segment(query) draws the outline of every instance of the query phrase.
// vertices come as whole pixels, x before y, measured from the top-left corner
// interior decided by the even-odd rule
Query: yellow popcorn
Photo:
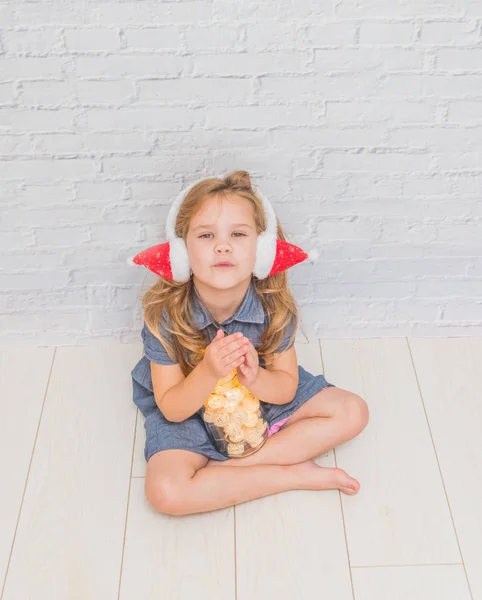
[[[248,427],[255,427],[257,424],[259,420],[259,415],[256,413],[248,413],[247,419],[246,420],[244,424]]]
[[[233,413],[235,412],[238,405],[237,403],[230,400],[229,400],[225,403],[224,408],[228,413]]]
[[[219,380],[214,389],[206,401],[201,412],[204,421],[211,430],[212,436],[218,445],[222,445],[224,439],[227,446],[219,447],[220,451],[225,452],[231,457],[240,457],[247,456],[260,448],[268,436],[266,423],[263,419],[263,413],[260,401],[245,387],[240,384],[234,368],[226,377]]]
[[[229,436],[234,436],[243,435],[243,431],[241,427],[241,426],[233,422],[229,422],[224,428],[224,432]]]
[[[259,400],[258,400],[254,398],[249,398],[250,397],[243,399],[243,400],[240,405],[241,408],[245,410],[249,413],[254,413],[258,410],[260,405]]]
[[[229,443],[228,446],[228,454],[234,456],[240,455],[244,452],[245,448],[244,444],[240,443]]]
[[[267,425],[266,422],[261,419],[259,419],[258,422],[255,427],[257,431],[261,434],[267,429]]]
[[[241,389],[237,388],[233,388],[229,390],[228,390],[224,393],[224,397],[228,400],[232,402],[237,403],[241,402],[244,398],[245,396],[241,390]]]
[[[223,411],[219,411],[214,414],[213,420],[213,424],[219,427],[225,427],[229,422],[229,416],[227,412]]]
[[[214,419],[214,413],[211,411],[206,410],[204,413],[203,417],[205,422],[208,423],[213,423]]]
[[[225,402],[223,396],[215,394],[211,394],[207,402],[208,407],[212,409],[217,409],[222,408]]]
[[[248,417],[248,413],[244,410],[237,408],[233,413],[231,416],[232,421],[239,424],[245,424],[247,421]]]

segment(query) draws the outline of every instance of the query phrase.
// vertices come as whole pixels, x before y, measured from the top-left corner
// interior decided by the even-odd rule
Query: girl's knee
[[[353,436],[358,435],[367,425],[369,421],[369,411],[368,406],[364,399],[355,394],[350,394],[344,401],[344,419]]]
[[[190,489],[191,479],[199,469],[205,466],[208,460],[205,456],[188,451],[172,449],[159,452],[152,456],[147,463],[145,483],[145,494],[148,501],[155,510],[162,513],[175,516],[185,515],[189,513],[187,505],[190,498]]]
[[[186,514],[185,503],[183,500],[186,496],[185,487],[181,482],[167,476],[152,480],[146,478],[145,491],[146,498],[153,508],[158,512],[173,516],[180,516]]]

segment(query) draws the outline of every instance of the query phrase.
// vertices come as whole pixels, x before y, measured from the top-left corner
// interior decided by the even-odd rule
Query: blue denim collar
[[[252,278],[249,287],[241,304],[236,313],[222,323],[223,327],[235,320],[240,322],[257,323],[259,324],[264,323],[265,317],[264,307],[255,290]],[[218,325],[204,304],[195,286],[193,284],[192,309],[194,318],[200,330],[211,324]]]

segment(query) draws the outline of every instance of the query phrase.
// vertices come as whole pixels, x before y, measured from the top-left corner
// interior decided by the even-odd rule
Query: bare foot
[[[350,476],[344,471],[338,468],[334,468],[322,467],[317,465],[312,459],[292,466],[292,467],[302,477],[307,489],[314,489],[318,490],[331,489],[339,489],[346,494],[350,495],[354,495],[359,491],[360,485],[358,481]]]

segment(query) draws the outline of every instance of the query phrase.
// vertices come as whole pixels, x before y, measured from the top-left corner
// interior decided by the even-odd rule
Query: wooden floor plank
[[[62,347],[57,350],[20,518],[3,600],[62,600],[68,599],[117,600],[118,591],[136,413],[130,397],[129,369],[135,360],[134,345],[115,344],[85,347]]]
[[[367,401],[371,413],[369,426],[356,438],[336,449],[338,465],[361,482],[361,490],[356,496],[342,496],[350,557],[352,566],[456,563],[461,561],[456,538],[406,339],[402,338],[356,340],[322,340],[323,358],[329,380],[337,386],[359,394]]]
[[[174,599],[179,600],[235,600],[235,572],[233,508],[219,510],[201,514],[176,517],[156,513],[145,499],[144,478],[134,478],[132,481],[120,598],[126,600],[137,598],[144,600]]]
[[[454,338],[436,339],[412,338],[409,342],[417,375],[445,485],[463,557],[474,599],[482,600],[482,402],[482,338]]]
[[[55,348],[23,347],[0,348],[0,468],[2,493],[0,495],[0,594],[3,587],[28,472],[51,369]]]
[[[430,566],[419,566],[367,568],[353,568],[353,581],[356,600],[471,600],[470,592],[466,580],[463,565],[444,565]]]
[[[338,465],[360,480],[362,487],[357,497],[342,496],[356,600],[439,598],[470,600],[464,568],[460,563],[459,541],[475,600],[482,600],[482,561],[480,550],[482,515],[480,508],[482,449],[481,368],[482,338],[423,339],[388,339],[322,340],[325,377],[333,384],[359,394],[368,401],[372,416],[368,428],[356,439],[336,449]],[[129,374],[139,357],[139,344],[58,348],[43,412],[2,600],[117,599],[136,414]],[[352,594],[339,492],[286,492],[224,510],[187,517],[169,517],[155,513],[144,498],[144,418],[139,414],[120,595],[121,600],[158,598],[242,600],[312,598],[322,593],[332,599],[351,600]],[[38,348],[26,359],[24,347],[18,357],[13,349],[0,350],[0,427],[2,490],[0,497],[0,576],[5,573],[48,379],[54,348]],[[300,364],[313,373],[323,372],[318,341],[296,342]],[[321,465],[334,466],[333,452],[317,460]],[[2,401],[20,393],[22,404]],[[24,362],[34,365],[26,379]]]

